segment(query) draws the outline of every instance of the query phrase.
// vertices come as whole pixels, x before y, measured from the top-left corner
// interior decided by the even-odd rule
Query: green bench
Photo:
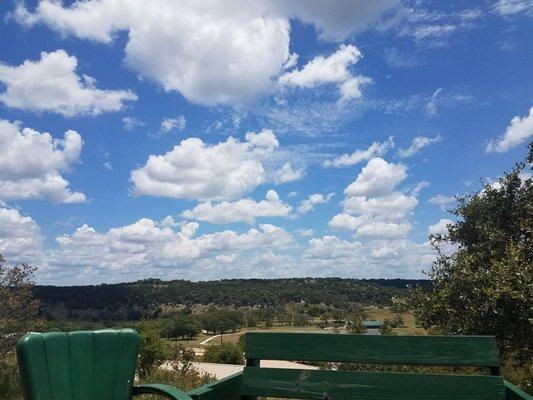
[[[499,374],[499,356],[494,337],[382,336],[318,334],[246,333],[246,354],[247,364],[243,372],[187,392],[160,384],[133,386],[139,339],[137,332],[127,329],[60,333],[30,333],[21,338],[17,345],[19,365],[26,398],[30,400],[127,400],[138,394],[153,393],[173,400],[250,400],[260,397],[273,397],[302,399],[401,400],[505,400],[532,399],[527,394],[505,381]],[[490,374],[471,376],[285,369],[259,368],[261,360],[316,361],[447,366],[473,366],[486,368]]]
[[[505,400],[532,399],[529,395],[504,380],[500,375],[499,354],[494,337],[484,336],[381,336],[291,333],[247,333],[245,344],[246,367],[243,372],[193,390],[188,393],[195,400],[213,400],[217,399],[234,400],[243,399],[252,400],[258,397],[270,397],[304,399],[361,400]],[[311,370],[260,368],[260,360],[312,361],[431,366],[448,366],[481,367],[487,370],[487,375],[446,375],[403,373],[360,372],[325,370]]]

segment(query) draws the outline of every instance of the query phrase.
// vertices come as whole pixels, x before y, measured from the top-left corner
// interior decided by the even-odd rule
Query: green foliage
[[[292,278],[263,280],[251,279],[244,279],[198,282],[178,280],[164,282],[157,279],[152,279],[129,283],[68,287],[38,286],[34,288],[35,296],[41,300],[46,318],[94,321],[131,321],[149,318],[155,318],[162,314],[161,305],[176,306],[212,305],[236,308],[245,307],[266,310],[303,302],[309,308],[313,305],[313,313],[307,313],[314,318],[325,309],[347,309],[353,304],[391,306],[391,298],[404,295],[409,284],[418,283],[423,285],[426,281],[372,279],[367,280],[332,278]],[[253,313],[261,322],[273,322],[269,316]],[[252,324],[257,322],[252,318]]]
[[[392,335],[394,334],[392,330],[393,326],[393,325],[390,319],[385,319],[382,323],[379,328],[379,331],[381,335]]]
[[[174,367],[170,366],[166,369],[157,368],[152,370],[140,379],[139,383],[145,384],[152,383],[161,383],[173,386],[185,391],[188,391],[192,389],[214,381],[216,379],[209,375],[199,373],[196,369],[192,368],[188,363],[183,363],[181,367]],[[150,400],[159,400],[162,398],[154,395],[144,395],[142,396],[136,396],[135,399]]]
[[[404,320],[402,315],[400,314],[395,314],[389,319],[385,319],[391,326],[391,328],[396,328],[403,327],[404,325]]]
[[[243,312],[238,310],[210,308],[202,317],[201,320],[202,328],[209,332],[218,333],[225,333],[229,331],[235,332],[245,325],[245,318]]]
[[[171,356],[168,348],[155,329],[150,327],[140,331],[139,359],[138,359],[137,370],[142,377],[146,376],[162,364],[161,363]]]
[[[32,330],[39,330],[42,326],[42,322],[38,316],[40,302],[34,298],[31,290],[33,285],[33,276],[35,269],[27,265],[19,265],[12,267],[3,266],[4,259],[0,253],[0,396],[11,399],[21,399],[18,372],[16,365],[15,348],[16,341],[25,333]]]
[[[346,329],[348,333],[355,334],[365,333],[368,331],[367,330],[363,323],[363,318],[359,315],[353,315],[348,318],[347,323]]]
[[[459,219],[449,226],[447,235],[432,236],[433,242],[440,253],[429,274],[434,286],[428,292],[416,287],[409,295],[418,322],[422,327],[446,334],[495,334],[503,352],[520,349],[527,358],[529,343],[533,282],[533,182],[531,177],[524,179],[525,168],[532,169],[523,161],[492,185],[487,184],[482,191],[459,199],[457,207],[451,212]],[[445,248],[451,246],[455,251],[449,255]]]
[[[196,319],[191,315],[187,315],[185,316],[179,316],[175,318],[170,318],[166,320],[162,323],[161,334],[163,337],[170,338],[193,339],[200,333],[200,327]]]
[[[457,207],[451,211],[457,218],[456,222],[448,226],[447,234],[434,236],[430,238],[440,254],[429,273],[432,283],[431,290],[414,287],[408,297],[419,325],[436,333],[449,334],[460,334],[495,335],[505,360],[513,360],[513,371],[526,370],[531,373],[531,350],[530,346],[533,293],[533,181],[530,173],[533,160],[533,142],[529,146],[529,154],[525,161],[518,163],[509,173],[505,173],[495,184],[486,184],[482,191],[458,199]],[[524,387],[531,386],[531,374],[526,381],[514,381]],[[504,366],[504,373],[510,367]],[[520,380],[520,373],[514,373]]]
[[[238,345],[228,342],[226,342],[218,345],[212,345],[207,347],[203,357],[203,361],[206,362],[226,364],[237,364],[244,365],[244,357],[241,349]]]

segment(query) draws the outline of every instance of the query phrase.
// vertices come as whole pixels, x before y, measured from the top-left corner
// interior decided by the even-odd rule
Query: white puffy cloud
[[[440,219],[438,222],[428,227],[428,235],[445,234],[448,232],[447,226],[454,223],[453,222],[453,221],[449,219]]]
[[[395,186],[406,178],[407,174],[405,165],[389,163],[381,158],[377,157],[371,159],[363,169],[354,182],[351,183],[345,190],[347,197],[364,196],[380,196],[388,194],[393,190]]]
[[[495,141],[490,141],[486,148],[487,153],[495,152],[502,153],[507,151],[519,145],[527,140],[528,138],[533,137],[533,106],[529,110],[529,114],[523,117],[515,116],[511,121],[504,134]]]
[[[344,167],[354,165],[366,160],[376,157],[382,156],[390,150],[394,145],[394,141],[392,136],[384,142],[374,142],[365,150],[361,150],[357,149],[351,154],[344,154],[338,157],[324,161],[324,167]]]
[[[227,103],[233,104],[248,100],[271,89],[277,77],[294,63],[295,57],[289,53],[290,19],[295,18],[314,25],[322,38],[329,40],[342,40],[374,23],[386,11],[396,4],[397,0],[362,1],[336,0],[325,3],[321,1],[285,1],[275,0],[259,1],[233,0],[229,2],[144,0],[98,0],[76,1],[68,5],[52,0],[41,0],[32,12],[20,4],[13,14],[18,22],[30,27],[36,24],[44,24],[63,34],[104,43],[112,42],[118,31],[128,31],[128,37],[125,49],[125,63],[141,76],[155,81],[167,91],[178,91],[190,101],[209,105]],[[345,96],[356,96],[360,83],[353,81],[343,89]]]
[[[361,242],[350,242],[340,239],[335,236],[327,235],[320,238],[313,238],[309,240],[309,246],[304,254],[304,258],[325,259],[331,260],[332,259],[352,257],[361,249]]]
[[[125,63],[142,77],[146,77],[156,82],[167,91],[178,91],[190,101],[209,105],[238,102],[249,99],[271,87],[273,78],[278,75],[289,56],[289,20],[273,13],[269,13],[263,2],[253,4],[246,1],[219,2],[193,1],[170,2],[163,0],[125,0],[79,1],[67,6],[52,0],[41,0],[32,14],[20,6],[14,14],[18,21],[27,25],[43,23],[60,32],[91,40],[107,43],[112,41],[115,33],[122,30],[129,32],[125,53]]]
[[[344,211],[353,214],[365,214],[378,215],[384,218],[396,220],[407,218],[418,202],[415,196],[411,195],[406,195],[399,192],[395,191],[386,195],[374,197],[358,196],[348,197],[343,201]]]
[[[63,49],[48,53],[42,51],[40,60],[36,61],[25,60],[20,66],[11,66],[0,64],[0,82],[5,85],[5,90],[0,93],[0,101],[9,107],[40,112],[53,112],[69,117],[80,115],[98,115],[104,112],[118,111],[123,108],[125,101],[137,101],[137,97],[132,91],[118,90],[104,90],[96,88],[94,79],[86,75],[81,77],[76,74],[77,60],[75,56],[69,56]]]
[[[85,201],[85,194],[78,192],[73,192],[68,188],[69,182],[61,176],[61,172],[68,171],[73,163],[78,161],[82,146],[82,140],[80,134],[74,131],[70,130],[65,133],[63,139],[54,139],[49,133],[41,132],[28,128],[21,129],[20,123],[14,123],[4,120],[0,120],[0,171],[0,201],[46,198],[56,202],[73,203]]]
[[[341,45],[337,51],[328,57],[318,56],[309,62],[300,70],[295,70],[287,72],[279,77],[279,83],[283,86],[293,86],[303,88],[314,88],[326,84],[335,84],[339,86],[341,100],[347,100],[360,97],[362,94],[360,88],[363,85],[371,82],[371,79],[363,76],[353,76],[348,67],[356,64],[362,56],[360,51],[354,45]]]
[[[304,214],[314,210],[314,206],[318,204],[323,204],[328,202],[334,195],[334,193],[329,193],[328,195],[324,195],[319,193],[309,195],[307,199],[302,200],[297,210],[299,214]]]
[[[15,209],[0,207],[0,252],[9,264],[28,263],[35,265],[42,259],[42,236],[39,227],[31,217],[21,215],[19,211]]]
[[[89,279],[100,281],[122,281],[126,273],[130,279],[153,276],[174,276],[185,273],[190,278],[205,279],[223,275],[225,271],[218,271],[220,264],[234,261],[241,265],[252,255],[268,250],[284,250],[293,243],[293,235],[274,225],[264,224],[241,233],[229,230],[197,235],[198,223],[194,222],[183,224],[180,230],[176,230],[168,224],[169,220],[160,223],[150,219],[143,218],[130,225],[113,228],[101,233],[87,225],[83,225],[72,233],[56,237],[58,248],[48,252],[48,270],[66,278],[70,275],[76,279]],[[91,278],[80,276],[81,273],[91,275]]]
[[[335,215],[329,222],[329,226],[334,229],[353,230],[358,238],[367,238],[375,240],[389,238],[401,238],[406,237],[412,227],[408,218],[418,202],[415,192],[408,195],[401,192],[395,188],[407,177],[406,167],[402,164],[389,163],[380,158],[372,158],[362,170],[355,180],[345,190],[346,197],[343,202],[343,213]]]
[[[391,239],[368,242],[350,241],[341,239],[335,236],[329,235],[309,240],[308,246],[303,255],[307,268],[320,276],[329,276],[330,271],[335,271],[336,276],[381,277],[385,276],[389,278],[400,277],[419,278],[423,277],[422,271],[427,269],[435,258],[435,253],[427,243],[418,244],[405,239]]]
[[[213,145],[206,144],[200,138],[189,138],[182,141],[170,151],[163,155],[150,155],[145,165],[131,172],[131,180],[134,194],[169,197],[180,199],[196,199],[204,201],[215,200],[236,200],[266,181],[266,175],[262,160],[270,156],[279,144],[274,134],[267,129],[257,133],[250,132],[246,134],[244,143],[230,136],[226,141]]]
[[[279,184],[285,183],[293,181],[298,180],[305,176],[305,168],[294,169],[290,162],[286,162],[276,173],[275,182]]]
[[[160,125],[160,131],[164,133],[168,133],[175,130],[180,131],[184,129],[186,125],[186,120],[184,116],[180,115],[174,118],[167,118],[163,119]]]
[[[256,218],[271,217],[285,217],[289,215],[292,208],[280,200],[278,194],[273,190],[269,190],[264,200],[257,202],[248,198],[232,202],[225,201],[217,203],[208,202],[199,204],[191,210],[187,210],[182,213],[182,217],[192,219],[214,223],[222,223],[241,222],[254,223]]]
[[[432,138],[424,136],[420,136],[413,138],[411,145],[407,148],[400,148],[398,151],[398,155],[403,158],[414,156],[416,154],[422,149],[432,144],[440,142],[442,138],[438,135]]]
[[[377,239],[405,237],[411,229],[411,224],[408,222],[387,222],[387,218],[383,218],[383,215],[376,216],[372,214],[366,214],[355,216],[345,213],[335,215],[330,221],[329,226],[334,229],[347,230],[355,231],[358,238],[379,238]],[[393,218],[394,220],[398,218]]]

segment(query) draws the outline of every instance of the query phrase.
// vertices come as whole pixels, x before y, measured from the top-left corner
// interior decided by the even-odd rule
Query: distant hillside
[[[341,308],[351,303],[359,303],[363,305],[390,305],[392,297],[403,294],[408,285],[419,284],[426,285],[428,281],[396,279],[391,280],[379,279],[360,280],[356,279],[326,278],[295,278],[293,279],[243,279],[197,282],[193,282],[181,280],[167,281],[152,279],[128,283],[62,287],[56,286],[38,286],[34,288],[35,295],[42,301],[46,313],[56,318],[86,318],[94,314],[94,319],[126,319],[133,320],[152,315],[160,310],[161,306],[186,306],[207,305],[241,307],[278,307],[290,303],[304,302],[308,304],[321,304]]]

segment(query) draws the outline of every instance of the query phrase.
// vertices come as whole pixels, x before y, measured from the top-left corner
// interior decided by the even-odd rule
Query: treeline
[[[427,285],[428,281],[396,279],[391,280],[379,279],[365,280],[333,278],[295,278],[266,280],[258,279],[243,279],[197,282],[193,282],[182,280],[164,281],[153,279],[127,283],[61,287],[57,286],[36,286],[33,293],[41,302],[44,315],[50,319],[79,319],[96,321],[103,320],[137,320],[145,318],[158,318],[166,309],[178,307],[185,308],[214,305],[219,307],[278,308],[290,304],[323,305],[334,308],[343,309],[349,308],[351,304],[365,305],[388,306],[392,304],[392,298],[402,296],[410,285]]]

